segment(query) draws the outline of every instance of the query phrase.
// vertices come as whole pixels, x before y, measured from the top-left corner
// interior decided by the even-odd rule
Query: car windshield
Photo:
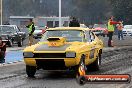
[[[76,41],[82,42],[84,37],[83,31],[77,30],[47,30],[49,31],[45,31],[47,32],[45,33],[40,41],[40,42],[47,41],[48,38],[51,37],[65,37],[67,42],[71,42]]]
[[[5,33],[9,32],[14,33],[15,31],[13,27],[5,26],[0,26],[0,31],[1,33]]]

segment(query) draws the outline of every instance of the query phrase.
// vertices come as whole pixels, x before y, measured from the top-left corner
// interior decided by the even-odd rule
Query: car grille
[[[36,62],[37,66],[46,70],[57,70],[66,69],[66,68],[65,64],[64,59],[36,59]]]
[[[66,58],[66,54],[64,53],[34,53],[34,58]]]

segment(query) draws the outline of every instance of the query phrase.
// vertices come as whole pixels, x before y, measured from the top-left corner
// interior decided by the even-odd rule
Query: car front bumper
[[[24,60],[26,64],[26,65],[39,67],[44,69],[47,70],[57,70],[66,69],[70,67],[76,66],[77,64],[76,63],[76,59],[74,58],[62,58],[64,59],[60,58],[49,58],[51,59],[47,58],[43,59],[45,58],[24,58]]]
[[[126,36],[132,36],[132,32],[123,31],[123,35]]]

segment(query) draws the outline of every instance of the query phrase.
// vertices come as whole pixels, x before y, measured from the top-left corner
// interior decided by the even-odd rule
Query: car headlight
[[[34,56],[35,55],[31,52],[24,52],[23,55],[24,57],[28,57],[29,58]]]
[[[66,58],[72,58],[76,57],[76,53],[74,52],[66,52]]]

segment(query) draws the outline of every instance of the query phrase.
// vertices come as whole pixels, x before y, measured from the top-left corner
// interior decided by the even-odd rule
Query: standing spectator
[[[3,24],[5,25],[9,25],[11,24],[7,21]]]
[[[33,34],[35,30],[34,21],[33,23],[32,19],[29,20],[29,25],[25,26],[28,28],[29,38],[29,46],[31,46],[32,45],[34,41],[33,36]]]
[[[3,42],[1,36],[0,38],[0,63],[5,63],[5,57],[6,47],[6,43]]]
[[[123,30],[123,21],[119,21],[120,23],[121,24],[117,24],[118,34],[118,40],[122,40],[120,39],[124,40],[123,35],[122,28]]]
[[[70,21],[69,26],[70,27],[80,27],[80,23],[78,21],[74,16],[72,19],[72,21]]]
[[[114,24],[120,24],[120,22],[113,21],[113,17],[114,18],[112,15],[108,21],[108,38],[109,36],[108,43],[108,47],[113,47],[112,43],[112,39],[115,28],[114,30]]]

